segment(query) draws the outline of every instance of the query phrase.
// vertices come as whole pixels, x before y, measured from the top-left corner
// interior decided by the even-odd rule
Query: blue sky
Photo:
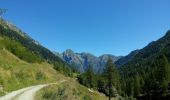
[[[27,33],[33,38],[38,41],[44,46],[48,48],[53,51],[63,52],[66,49],[71,49],[77,52],[89,52],[97,56],[104,54],[125,55],[133,50],[142,48],[147,45],[150,41],[156,40],[164,35],[166,31],[170,29],[170,0],[0,0],[0,8],[7,8],[8,12],[3,16],[5,19],[10,21]]]

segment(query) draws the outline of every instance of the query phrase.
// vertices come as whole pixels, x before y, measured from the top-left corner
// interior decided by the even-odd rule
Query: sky
[[[170,28],[170,0],[0,0],[0,8],[5,8],[9,10],[2,16],[7,20],[11,22],[21,29],[44,46],[52,51],[62,52],[67,49],[71,49],[76,52],[88,52],[98,56],[102,55],[102,54],[125,55],[136,49],[140,49],[147,45],[150,42],[158,39],[164,35]]]

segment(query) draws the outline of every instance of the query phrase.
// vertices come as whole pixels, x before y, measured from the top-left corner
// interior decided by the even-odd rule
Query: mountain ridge
[[[124,80],[124,83],[121,83],[124,85],[123,88],[128,96],[132,95],[136,97],[139,100],[168,100],[170,97],[170,90],[169,92],[170,82],[170,31],[168,30],[164,36],[155,41],[153,41],[143,48],[139,50],[138,51],[132,59],[128,62],[120,67],[119,69],[120,75],[121,73],[122,80]]]
[[[65,50],[63,53],[54,52],[54,54],[55,54],[62,59],[62,60],[71,65],[76,69],[81,72],[85,72],[88,68],[90,66],[92,66],[94,71],[97,73],[98,72],[102,72],[102,71],[104,68],[108,59],[111,58],[112,58],[113,63],[114,62],[123,57],[121,56],[116,56],[109,54],[104,54],[100,56],[98,56],[98,57],[90,53],[84,52],[80,53],[76,53],[72,50],[70,49]]]
[[[2,44],[6,46],[4,47],[7,49],[15,55],[19,57],[21,59],[26,61],[30,63],[39,63],[44,62],[44,61],[54,65],[54,68],[57,70],[59,70],[64,73],[68,75],[73,71],[70,66],[61,59],[58,56],[54,55],[52,51],[43,46],[39,43],[33,39],[28,35],[20,29],[18,28],[14,25],[10,23],[2,18],[0,18],[0,36],[5,39],[1,40],[5,43]],[[70,72],[70,73],[65,72],[67,71]],[[64,70],[66,71],[63,71]]]

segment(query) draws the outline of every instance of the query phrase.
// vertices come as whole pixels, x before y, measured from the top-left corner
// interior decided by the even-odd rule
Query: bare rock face
[[[55,53],[57,56],[61,58],[61,59],[69,64],[77,70],[81,72],[82,73],[84,72],[89,68],[87,67],[92,66],[94,71],[94,72],[98,73],[96,72],[102,72],[104,67],[105,67],[106,63],[109,58],[111,58],[113,61],[114,62],[121,58],[121,56],[114,56],[109,54],[105,54],[101,56],[97,57],[92,54],[83,52],[84,53],[76,53],[70,49],[67,49],[67,50],[60,54],[59,53]]]

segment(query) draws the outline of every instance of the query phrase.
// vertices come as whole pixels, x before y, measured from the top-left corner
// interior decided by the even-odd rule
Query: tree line
[[[79,83],[80,83],[88,87],[88,88],[92,88],[99,91],[103,93],[110,98],[113,97],[122,96],[122,98],[127,99],[135,99],[135,98],[139,100],[166,100],[170,98],[170,65],[168,59],[166,55],[157,55],[157,56],[152,58],[151,57],[152,61],[150,60],[144,61],[141,63],[136,64],[136,66],[128,65],[122,67],[117,69],[110,59],[108,61],[104,70],[102,73],[94,73],[93,68],[89,66],[87,71],[79,76],[78,79]]]
[[[109,100],[112,98],[110,97],[114,97],[119,96],[117,95],[121,92],[120,85],[120,77],[118,71],[113,63],[111,59],[109,59],[103,72],[101,73],[94,73],[92,66],[89,65],[89,66],[86,72],[82,74],[81,73],[78,77],[79,82],[84,85],[88,87],[88,88],[92,88],[107,95],[109,98]]]

